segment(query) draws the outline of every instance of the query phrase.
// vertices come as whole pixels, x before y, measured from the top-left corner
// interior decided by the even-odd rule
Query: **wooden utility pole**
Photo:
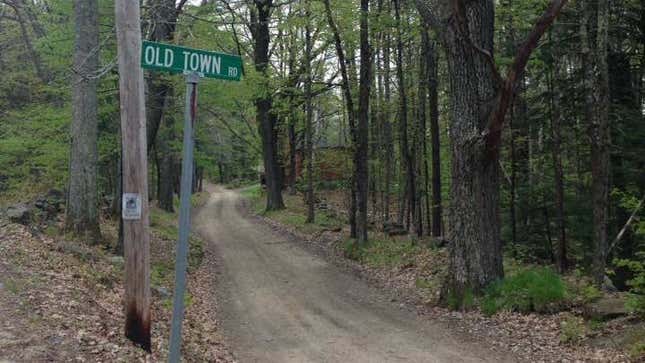
[[[115,0],[115,8],[119,74],[120,107],[122,138],[123,202],[123,231],[125,266],[125,295],[124,299],[126,316],[125,331],[126,336],[145,350],[150,351],[150,326],[151,322],[150,307],[149,262],[149,225],[148,206],[146,126],[143,72],[141,66],[141,34],[139,1]]]

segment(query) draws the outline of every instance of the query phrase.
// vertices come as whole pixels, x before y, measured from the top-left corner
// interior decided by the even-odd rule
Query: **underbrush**
[[[346,221],[336,216],[333,211],[316,209],[314,223],[307,223],[306,218],[306,207],[302,195],[293,195],[283,194],[283,199],[285,203],[285,208],[281,210],[265,211],[265,202],[266,192],[262,189],[260,185],[254,185],[241,190],[241,195],[250,201],[252,210],[256,213],[293,227],[299,232],[307,234],[313,234],[320,233],[327,230],[340,230],[345,225]]]
[[[399,241],[389,238],[372,238],[366,246],[358,246],[355,240],[351,239],[344,242],[343,249],[345,256],[349,258],[366,264],[373,267],[383,267],[387,268],[408,266],[413,265],[416,258],[424,248],[410,241]]]
[[[559,304],[563,303],[567,298],[566,286],[559,275],[548,267],[536,267],[521,270],[514,274],[509,276],[502,280],[494,283],[486,290],[484,295],[480,302],[482,312],[487,315],[491,315],[501,310],[515,311],[524,313],[533,312],[549,312],[557,310]]]

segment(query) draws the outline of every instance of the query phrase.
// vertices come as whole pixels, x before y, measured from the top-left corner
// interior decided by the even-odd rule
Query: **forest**
[[[635,343],[624,349],[631,360],[645,356],[645,218],[645,0],[140,0],[140,40],[231,54],[242,58],[240,81],[201,79],[198,86],[192,166],[193,228],[190,238],[189,281],[197,276],[191,266],[196,240],[209,255],[209,233],[197,226],[212,203],[226,203],[230,189],[242,197],[241,205],[262,218],[315,239],[334,234],[336,257],[357,265],[415,271],[410,284],[434,297],[432,306],[490,316],[500,312],[555,314],[560,336],[596,334],[571,332],[571,324],[593,325],[586,315],[580,324],[575,312],[598,301],[619,301],[623,325],[637,326]],[[144,186],[144,234],[151,226],[152,267],[144,268],[155,286],[157,235],[166,236],[173,251],[182,180],[186,80],[181,75],[138,69],[140,57],[123,64],[124,27],[118,23],[119,0],[0,0],[0,215],[29,226],[34,233],[71,241],[110,256],[128,256],[129,221],[122,219],[122,197],[138,174]],[[124,84],[133,85],[142,71],[142,121],[127,128],[141,132],[134,165],[127,161],[124,110],[140,89],[124,91]],[[53,196],[59,199],[55,212],[36,212],[39,201]],[[226,243],[213,250],[214,261],[226,260]],[[12,263],[0,260],[0,274],[10,272]],[[206,68],[220,70],[215,57]],[[439,259],[422,265],[423,255]],[[557,344],[571,343],[578,338],[568,337]],[[442,270],[428,278],[427,269]],[[195,354],[193,360],[212,360]]]

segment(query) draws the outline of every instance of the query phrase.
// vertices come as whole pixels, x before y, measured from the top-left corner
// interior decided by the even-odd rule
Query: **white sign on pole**
[[[122,216],[124,220],[137,220],[141,219],[141,198],[140,194],[136,193],[123,193],[122,206]]]

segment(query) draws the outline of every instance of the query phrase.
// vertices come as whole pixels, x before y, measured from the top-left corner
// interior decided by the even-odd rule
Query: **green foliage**
[[[342,245],[343,251],[344,256],[352,260],[359,261],[363,258],[363,252],[358,245],[355,239],[349,239],[344,241]]]
[[[626,303],[626,307],[631,311],[645,318],[645,265],[642,261],[623,259],[615,259],[614,264],[619,267],[624,267],[633,272],[633,278],[632,278],[626,282],[630,288],[630,294]],[[643,259],[645,252],[637,252],[637,257]]]
[[[587,303],[595,301],[601,298],[603,295],[602,291],[601,291],[595,286],[591,284],[584,287],[581,292],[581,296],[583,300],[584,303]]]
[[[2,173],[0,180],[0,192],[8,199],[25,199],[35,193],[42,192],[49,188],[62,188],[66,183],[69,152],[67,131],[69,126],[69,116],[71,112],[68,107],[60,108],[36,105],[21,110],[8,112],[0,124],[0,169]]]
[[[560,342],[570,344],[579,342],[583,339],[587,332],[587,327],[583,318],[571,314],[567,314],[569,315],[560,323]]]
[[[449,292],[446,299],[446,303],[451,310],[468,310],[475,306],[475,296],[471,288],[467,288],[461,295],[453,291]]]
[[[249,186],[241,190],[240,193],[242,196],[251,200],[256,200],[261,198],[263,192],[260,184],[256,184]]]
[[[558,274],[549,268],[542,267],[540,268],[528,268],[511,275],[506,278],[491,285],[486,291],[481,303],[483,313],[487,315],[491,315],[501,310],[506,310],[522,312],[546,312],[555,304],[564,301],[566,297],[566,292],[565,285]]]
[[[174,276],[174,270],[173,266],[170,261],[159,261],[151,263],[151,270],[150,274],[151,284],[155,286],[166,286],[171,283]]]
[[[369,241],[369,243],[361,252],[361,259],[368,265],[376,267],[384,267],[391,268],[405,266],[413,264],[415,257],[422,247],[415,244],[410,241],[401,241],[388,238],[378,239],[376,238]]]

